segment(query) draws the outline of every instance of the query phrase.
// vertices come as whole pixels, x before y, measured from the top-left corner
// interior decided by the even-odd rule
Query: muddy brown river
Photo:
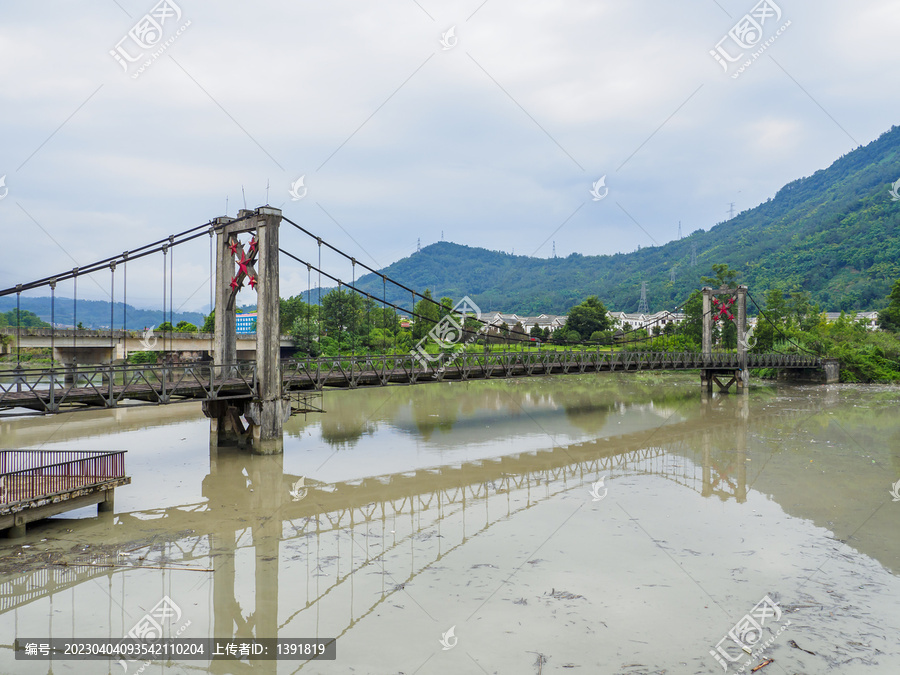
[[[115,513],[97,515],[95,506],[30,525],[25,538],[0,540],[0,674],[350,673],[359,675],[749,673],[762,675],[900,673],[900,387],[841,385],[792,387],[755,383],[749,395],[702,395],[695,376],[665,374],[579,376],[325,392],[326,413],[290,419],[282,456],[258,457],[237,448],[209,448],[209,424],[195,403],[0,421],[0,448],[123,450],[132,484],[116,490]],[[336,638],[336,660],[185,659],[173,656],[129,661],[15,660],[14,643],[52,638],[120,638],[152,619],[167,638]]]

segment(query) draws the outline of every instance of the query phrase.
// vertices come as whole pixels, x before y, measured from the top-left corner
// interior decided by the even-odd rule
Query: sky
[[[0,177],[0,220],[3,235],[0,289],[74,268],[209,221],[266,203],[368,265],[382,267],[440,240],[540,257],[586,255],[627,252],[667,241],[717,224],[770,198],[783,184],[821,169],[900,122],[899,53],[895,45],[900,22],[900,4],[893,2],[697,0],[686,3],[599,0],[438,2],[431,0],[280,2],[98,0],[90,4],[6,0],[0,32]],[[174,294],[175,309],[204,311],[209,305],[208,239],[176,250]],[[161,304],[162,262],[154,257],[129,269],[127,302],[143,308]],[[289,227],[282,227],[282,248],[316,263],[315,244]],[[306,290],[306,270],[284,263],[280,294],[287,296]],[[108,299],[109,273],[79,284],[79,298]],[[349,280],[349,266],[326,256],[324,267]],[[72,289],[62,283],[56,293],[71,297]]]

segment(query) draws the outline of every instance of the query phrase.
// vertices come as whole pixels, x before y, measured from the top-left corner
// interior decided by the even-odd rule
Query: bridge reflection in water
[[[6,635],[38,637],[114,637],[123,635],[163,594],[173,598],[191,624],[184,637],[338,637],[338,657],[336,664],[201,662],[183,662],[181,668],[216,673],[263,673],[340,670],[340,638],[399,594],[424,571],[491,528],[565,492],[577,491],[589,499],[590,485],[600,477],[659,476],[707,497],[744,502],[747,497],[746,453],[748,402],[741,399],[707,399],[700,418],[617,436],[502,457],[328,484],[309,481],[298,489],[298,476],[283,474],[283,455],[261,457],[226,448],[211,449],[209,472],[203,480],[203,502],[117,514],[116,522],[107,522],[105,540],[121,542],[104,556],[87,555],[66,566],[52,565],[6,579],[0,586],[0,622]],[[16,672],[60,672],[61,663],[18,662]],[[94,661],[96,672],[120,672],[117,665]],[[12,655],[6,650],[0,661],[11,665]],[[62,599],[64,621],[57,617]]]

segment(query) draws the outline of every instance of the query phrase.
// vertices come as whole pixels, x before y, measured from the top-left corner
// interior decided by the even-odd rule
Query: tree
[[[787,306],[782,291],[778,288],[773,288],[768,291],[766,295],[765,309],[758,317],[751,341],[756,343],[754,350],[763,353],[769,352],[773,350],[775,342],[781,339],[781,334],[786,328],[784,321],[787,314]]]
[[[551,341],[555,344],[569,344],[580,343],[582,339],[580,334],[576,331],[568,329],[567,326],[563,326],[552,332]]]
[[[282,334],[291,334],[296,318],[301,317],[306,318],[307,313],[311,311],[311,307],[303,299],[302,294],[285,299],[280,299],[280,329]]]
[[[543,330],[536,324],[532,326],[532,327],[529,333],[530,336],[537,339],[543,339]]]
[[[311,317],[308,320],[306,316],[297,316],[294,321],[291,327],[290,333],[294,340],[297,349],[307,355],[314,357],[318,356],[321,352],[318,340],[319,329],[318,320]]]
[[[811,331],[819,322],[820,308],[812,303],[811,294],[807,291],[794,290],[790,295],[790,299],[787,304],[787,310],[793,322],[803,331]]]
[[[580,339],[591,335],[597,331],[604,331],[612,328],[612,321],[604,305],[597,296],[590,296],[579,305],[572,307],[569,311],[565,329],[578,333]]]
[[[194,333],[198,332],[197,326],[193,324],[186,321],[181,321],[174,327],[174,332],[185,333]]]
[[[378,328],[387,330],[392,334],[396,334],[400,329],[400,320],[398,315],[394,309],[389,307],[379,307],[374,303],[371,310],[371,319],[373,328]]]
[[[523,325],[520,321],[517,321],[511,330],[511,336],[512,340],[517,341],[524,341],[527,339],[527,335]]]
[[[21,327],[35,328],[40,327],[50,327],[50,324],[42,320],[34,313],[28,310],[21,310],[19,314],[19,321],[17,321],[17,310],[13,309],[5,313],[0,313],[0,327],[10,326],[15,327],[20,322]]]
[[[499,332],[501,337],[505,344],[509,343],[510,332],[510,328],[506,322],[502,322],[499,328]]]
[[[464,324],[464,334],[463,339],[466,341],[476,341],[479,337],[484,335],[487,331],[486,324],[473,316],[467,315]]]
[[[215,310],[212,310],[205,318],[202,327],[200,328],[200,332],[209,333],[215,333]]]
[[[452,313],[453,301],[450,297],[445,296],[440,299],[441,308],[440,309],[440,314],[441,318],[448,315]]]
[[[360,296],[356,293],[338,288],[330,291],[322,297],[321,315],[324,329],[330,337],[340,342],[345,332],[355,336],[359,330],[362,311],[362,302]]]
[[[888,306],[878,314],[878,325],[883,330],[894,332],[900,332],[900,278],[894,284],[888,297]]]
[[[735,283],[740,274],[737,270],[731,269],[727,263],[717,263],[712,265],[712,269],[716,276],[713,277],[705,276],[701,278],[702,283],[710,285],[714,288],[718,288],[723,286],[732,287]]]
[[[423,299],[416,303],[414,310],[418,316],[414,317],[415,322],[413,326],[412,337],[417,341],[427,336],[429,332],[437,323],[441,317],[441,309],[433,301],[432,295],[430,290],[426,289],[423,295]]]
[[[703,297],[701,291],[695,289],[689,297],[682,308],[684,315],[684,320],[678,325],[678,333],[694,344],[695,348],[702,346],[703,318]]]
[[[583,339],[579,332],[565,327],[559,330],[563,332],[562,339],[564,344],[577,344],[582,343]]]

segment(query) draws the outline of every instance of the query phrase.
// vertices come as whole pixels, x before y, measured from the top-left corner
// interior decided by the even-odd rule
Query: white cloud
[[[485,3],[459,4],[421,3],[434,20],[409,0],[360,7],[358,3],[179,3],[192,26],[137,81],[125,76],[108,52],[151,4],[133,0],[100,12],[88,14],[66,2],[13,4],[0,27],[0,59],[7,65],[0,100],[3,141],[0,174],[8,174],[9,195],[0,205],[8,245],[41,253],[9,260],[0,277],[10,284],[71,267],[72,263],[21,210],[29,211],[59,243],[80,260],[106,256],[222,215],[226,194],[232,216],[242,205],[242,185],[250,207],[264,203],[266,180],[271,184],[269,203],[369,263],[350,235],[381,264],[439,238],[528,254],[584,202],[585,206],[554,237],[561,252],[608,253],[653,244],[612,201],[617,199],[659,243],[673,238],[680,219],[685,233],[721,221],[730,201],[741,211],[771,196],[783,183],[825,166],[855,145],[837,125],[864,144],[891,126],[900,94],[890,83],[900,57],[892,47],[898,9],[883,0],[859,9],[830,0],[810,6],[781,3],[792,27],[768,50],[790,77],[766,55],[736,81],[725,76],[708,51],[752,3],[721,1],[732,19],[714,2],[662,6],[651,2]],[[184,272],[184,300],[205,277],[203,241]],[[607,173],[611,199],[591,203],[589,185]],[[304,202],[291,202],[287,189],[303,173],[310,191]],[[154,297],[155,281],[134,278],[134,296]],[[460,43],[443,52],[437,40],[453,24]],[[307,244],[287,233],[284,240],[312,255]],[[290,271],[284,284],[306,283]],[[316,202],[341,223],[349,236],[333,223]]]

